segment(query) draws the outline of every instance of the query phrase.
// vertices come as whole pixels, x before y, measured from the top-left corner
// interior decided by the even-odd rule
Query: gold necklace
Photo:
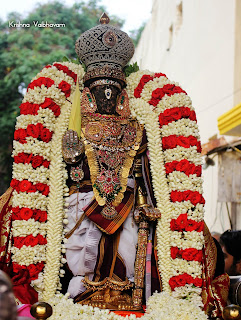
[[[109,117],[98,116],[91,114],[84,114],[82,120],[82,137],[85,145],[85,149],[90,169],[91,180],[94,193],[98,204],[102,206],[107,205],[103,213],[112,218],[115,213],[113,209],[121,203],[127,186],[127,181],[132,164],[137,151],[139,149],[142,138],[143,127],[134,119],[125,119],[117,117]]]

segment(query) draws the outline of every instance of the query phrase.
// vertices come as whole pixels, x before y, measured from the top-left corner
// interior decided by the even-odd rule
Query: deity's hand
[[[146,205],[139,206],[135,209],[134,214],[134,219],[136,223],[140,223],[138,222],[145,220],[153,221],[160,217],[161,215],[160,211],[156,208],[154,208],[150,205],[148,204],[144,204]]]
[[[84,152],[84,146],[83,142],[79,139],[77,132],[72,130],[68,130],[64,135],[62,141],[62,150],[64,161],[69,164],[73,164],[78,162],[81,158]]]

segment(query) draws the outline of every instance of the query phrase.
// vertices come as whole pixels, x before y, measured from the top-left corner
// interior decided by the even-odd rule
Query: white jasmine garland
[[[162,77],[155,78],[152,80],[148,82],[147,82],[142,91],[141,96],[141,97],[144,101],[148,102],[150,101],[152,96],[152,92],[156,89],[162,87],[167,84],[170,84],[171,82],[169,79],[164,76],[160,76]]]
[[[31,235],[35,237],[39,234],[43,236],[45,236],[46,235],[47,223],[41,223],[32,219],[28,219],[30,220],[17,220],[13,221],[12,226],[13,224],[13,233],[12,231],[13,237],[20,237]]]
[[[187,212],[188,219],[193,219],[198,222],[203,220],[204,216],[204,205],[202,204],[197,204],[196,207],[188,200],[189,201],[177,202],[173,203],[173,219],[179,218],[180,212]],[[193,209],[195,210],[192,210]]]
[[[136,72],[131,74],[130,75],[127,79],[127,81],[128,85],[126,89],[128,94],[128,97],[134,97],[134,91],[137,86],[139,83],[143,75],[148,75],[153,76],[154,74],[155,73],[148,71],[150,70],[140,70]]]
[[[197,177],[196,174],[187,176],[184,172],[174,171],[168,175],[168,177],[169,187],[171,191],[173,190],[184,191],[186,190],[197,191],[200,193],[204,192],[203,191],[202,184],[202,179],[201,177]]]
[[[200,311],[199,306],[190,298],[185,300],[176,298],[162,292],[163,293],[154,293],[152,297],[148,300],[147,306],[147,310],[144,316],[140,317],[141,320],[152,320],[156,319],[167,320],[207,320],[207,317],[204,312]],[[91,319],[96,320],[122,320],[124,316],[120,316],[108,310],[102,310],[85,305],[83,306],[79,304],[74,304],[72,299],[69,299],[68,295],[65,296],[61,295],[57,295],[48,301],[53,307],[53,314],[48,320],[60,320],[64,319],[69,320],[78,320],[80,319],[87,320]],[[136,319],[136,315],[130,315],[125,317],[126,320],[131,320]]]
[[[51,144],[43,141],[40,141],[31,137],[26,138],[27,142],[28,143],[22,144],[14,139],[13,144],[13,151],[12,156],[15,156],[22,152],[28,153],[30,154],[43,156],[46,160],[49,160],[50,158]],[[31,138],[31,140],[29,139],[27,138]]]
[[[164,125],[162,127],[162,134],[163,136],[176,135],[181,135],[187,137],[191,135],[195,137],[199,140],[200,140],[200,137],[197,122],[189,119],[187,119],[184,118],[179,120],[168,123],[170,124]]]
[[[45,97],[51,98],[56,104],[60,105],[64,103],[66,99],[64,92],[63,92],[54,85],[48,88],[43,85],[40,86],[42,87],[35,87],[32,89],[28,89],[25,96],[23,100],[23,102],[27,102],[40,104],[44,102],[45,101]]]
[[[192,102],[189,96],[184,93],[176,93],[170,96],[166,95],[160,101],[154,111],[156,113],[159,115],[160,113],[165,111],[167,109],[178,107],[187,107],[191,109],[189,110],[194,110],[193,105],[192,107]]]
[[[11,247],[12,257],[12,261],[18,263],[19,265],[28,266],[31,264],[41,262],[46,260],[45,245],[37,245],[33,247],[24,245],[23,247],[19,249],[15,247]]]
[[[173,231],[171,235],[171,240],[170,238],[171,244],[171,246],[180,248],[181,249],[194,248],[198,250],[202,250],[204,241],[204,237],[202,232],[193,231],[183,232],[183,234],[177,231]]]
[[[190,301],[186,299],[177,299],[170,295],[165,292],[159,293],[154,293],[149,299],[147,303],[147,308],[146,315],[141,319],[149,320],[153,319],[170,320],[206,320],[208,319],[205,313],[201,311],[198,305],[194,302]]]
[[[201,165],[202,163],[202,159],[197,151],[197,147],[196,146],[192,146],[188,148],[185,148],[181,146],[178,146],[172,149],[168,149],[164,151],[164,155],[166,160],[166,162],[171,162],[176,160],[179,161],[183,159],[187,159],[190,162],[195,164],[196,165]]]
[[[150,106],[146,103],[139,104],[140,100],[132,98],[130,101],[130,109],[134,111],[138,121],[145,121],[145,128],[147,133],[148,143],[148,148],[150,155],[150,165],[152,176],[152,180],[155,197],[157,201],[157,207],[162,214],[157,226],[157,246],[159,270],[162,276],[162,286],[165,291],[170,292],[170,287],[168,282],[170,278],[170,268],[171,264],[170,249],[170,224],[172,207],[171,205],[164,164],[163,156],[161,146],[161,137],[158,119],[155,114],[150,112]],[[127,92],[129,83],[127,79]],[[149,113],[148,117],[145,116]]]
[[[175,276],[183,273],[187,273],[191,275],[194,278],[198,277],[201,278],[202,272],[202,268],[200,268],[200,262],[196,261],[188,261],[181,259],[173,259],[172,263],[171,272],[170,272],[172,276]]]
[[[32,209],[39,209],[43,211],[46,211],[47,209],[47,205],[46,196],[45,196],[38,192],[27,193],[25,192],[17,193],[14,189],[13,193],[13,197],[12,202],[13,207],[21,207],[19,208],[26,207]]]
[[[27,179],[28,180],[33,183],[37,183],[38,182],[42,183],[47,184],[50,182],[48,180],[49,176],[49,169],[43,166],[38,167],[34,169],[31,164],[32,163],[26,164],[28,163],[22,164],[24,163],[13,163],[13,178],[19,180],[19,181]]]
[[[44,286],[43,299],[47,300],[48,299],[55,294],[56,288],[59,278],[61,251],[61,246],[63,235],[63,220],[65,212],[64,211],[64,188],[66,188],[66,184],[65,179],[62,173],[65,169],[65,164],[62,157],[62,138],[68,127],[70,111],[71,111],[71,104],[67,101],[62,108],[62,112],[58,119],[54,136],[53,135],[52,141],[53,145],[51,157],[50,174],[50,190],[48,206],[48,221],[47,244],[47,249],[46,254],[47,258],[46,265],[44,272]]]
[[[51,110],[47,108],[39,108],[38,113],[37,115],[29,115],[31,114],[25,115],[21,115],[18,117],[17,118],[17,123],[15,129],[20,129],[18,128],[26,129],[29,124],[33,124],[35,125],[38,123],[40,123],[44,125],[45,127],[51,131],[53,131],[55,127],[56,118],[52,110]]]

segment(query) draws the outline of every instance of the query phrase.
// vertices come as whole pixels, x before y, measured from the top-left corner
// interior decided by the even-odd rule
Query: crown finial
[[[101,23],[99,24],[109,24],[110,20],[107,14],[104,12],[100,18],[99,22]]]

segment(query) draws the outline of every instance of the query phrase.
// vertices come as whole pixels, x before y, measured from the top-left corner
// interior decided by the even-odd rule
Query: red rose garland
[[[60,114],[60,108],[53,100],[49,98],[45,98],[45,100],[43,103],[39,104],[35,104],[28,102],[22,103],[19,108],[20,108],[20,114],[26,115],[28,114],[37,115],[38,113],[39,108],[45,109],[47,108],[53,111],[54,114],[57,118]]]
[[[155,78],[159,78],[163,76],[166,77],[166,75],[162,73],[155,73],[154,76],[147,75],[143,75],[137,87],[135,88],[134,93],[134,97],[136,98],[140,98],[141,96],[142,91],[146,83],[147,83]]]
[[[151,109],[158,115],[161,134],[162,145],[160,147],[164,154],[164,164],[166,173],[167,183],[169,187],[170,200],[173,204],[172,214],[173,216],[169,223],[170,232],[170,253],[172,261],[170,270],[173,274],[169,279],[169,285],[171,290],[175,290],[179,287],[186,287],[183,293],[185,298],[185,290],[189,290],[189,294],[192,290],[192,286],[202,287],[202,279],[201,275],[203,254],[201,249],[203,245],[202,241],[204,225],[202,218],[202,207],[205,201],[202,195],[201,182],[201,145],[196,122],[196,115],[190,104],[190,100],[186,99],[187,94],[180,86],[170,83],[166,76],[161,74],[165,79],[160,80],[160,87],[156,88],[154,83],[152,93],[150,84],[147,88],[146,95],[142,98],[155,108]],[[143,89],[145,88],[146,84],[153,80],[155,76],[151,75],[142,75],[134,91],[134,98],[141,98]],[[186,242],[186,237],[190,240],[192,231],[194,235],[193,247],[187,247],[190,242]],[[194,271],[189,274],[185,272],[187,268]],[[185,189],[185,185],[189,186],[194,189]],[[195,243],[196,239],[200,239],[200,243]],[[155,133],[151,132],[150,138]],[[186,180],[188,183],[181,183]],[[198,269],[196,264],[194,262],[199,264]],[[147,97],[151,94],[151,98]],[[186,208],[190,208],[189,212]]]
[[[44,127],[41,123],[39,123],[35,125],[33,124],[29,124],[26,129],[19,129],[15,130],[14,134],[14,138],[17,142],[18,141],[23,144],[27,143],[26,137],[32,137],[38,139],[39,139],[47,143],[48,142],[51,140],[52,136],[53,133],[48,129]]]
[[[22,145],[28,145],[30,138],[40,141],[46,144],[46,147],[52,141],[53,132],[46,127],[44,123],[38,123],[36,124],[30,123],[24,128],[19,128],[15,130],[14,139]],[[47,220],[47,211],[25,206],[12,206],[12,218],[13,224],[17,222],[16,227],[22,222],[35,221],[35,223],[40,223],[45,224]],[[56,118],[59,117],[61,111],[59,105],[47,93],[43,103],[37,103],[26,101],[20,105],[20,114],[23,116],[30,115],[37,116],[40,110],[51,110]],[[29,195],[38,193],[48,198],[49,190],[48,184],[37,181],[33,182],[26,179],[20,180],[12,178],[11,185],[17,195],[27,194]],[[33,172],[42,166],[45,170],[49,170],[50,161],[36,152],[29,153],[23,150],[14,154],[14,166],[22,165],[22,164],[31,166]],[[63,92],[65,97],[69,97],[71,93],[71,85],[63,79],[57,86],[52,78],[51,80],[51,72],[49,77],[41,76],[37,79],[33,80],[28,86],[27,91],[35,89],[37,87],[42,88],[43,86],[48,89],[53,86],[55,91]],[[21,250],[25,248],[40,246],[46,246],[47,242],[46,237],[38,233],[36,236],[31,235],[23,236],[13,236],[12,241],[14,250]],[[13,258],[13,271],[19,275],[21,270],[28,270],[30,280],[34,280],[38,278],[38,274],[44,269],[44,261],[38,261],[25,265],[23,261],[16,262]],[[72,71],[66,66],[59,63],[55,63],[54,66],[48,66],[45,68],[56,68],[71,77],[76,84],[77,74]]]
[[[41,87],[42,85],[48,88],[52,86],[53,84],[54,86],[54,80],[51,79],[46,77],[39,77],[39,78],[33,81],[28,85],[27,90],[28,91],[30,89],[34,89],[36,87]]]
[[[23,152],[15,156],[14,157],[14,163],[18,163],[29,164],[31,163],[33,168],[36,169],[36,168],[41,166],[42,164],[45,168],[49,168],[50,161],[46,160],[43,156],[36,155],[36,156],[31,153],[32,154],[28,154]]]

